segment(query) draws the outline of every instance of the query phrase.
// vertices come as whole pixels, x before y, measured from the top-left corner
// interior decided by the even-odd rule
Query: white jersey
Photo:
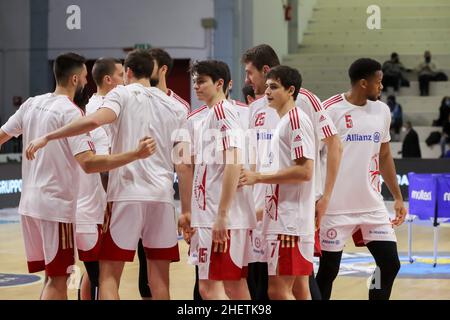
[[[159,89],[145,86],[136,83],[125,86],[119,86],[108,93],[102,106],[113,110],[118,118],[109,126],[111,137],[111,153],[115,154],[133,150],[144,136],[149,136],[154,138],[157,144],[157,149],[156,153],[145,159],[138,160],[116,169],[110,171],[107,194],[108,201],[151,201],[173,203],[173,172],[174,168],[171,155],[178,131],[185,126],[186,117],[185,111],[173,103],[172,99]]]
[[[84,134],[78,136],[50,141],[47,146],[36,153],[36,159],[29,161],[23,155],[22,170],[22,193],[18,210],[20,214],[44,220],[67,223],[75,223],[75,216],[79,183],[79,165],[74,156],[85,151],[94,150],[93,144],[89,135]],[[28,99],[8,121],[1,129],[10,136],[18,136],[23,134],[23,145],[27,146],[32,140],[62,127],[83,116],[83,111],[76,106],[67,96],[49,93]]]
[[[254,128],[257,142],[256,149],[256,171],[264,172],[268,166],[267,160],[270,153],[270,141],[273,136],[273,131],[280,119],[275,109],[269,107],[266,95],[253,102],[250,106],[251,117],[250,128]],[[338,133],[336,128],[323,107],[319,98],[311,92],[303,88],[300,90],[296,100],[296,104],[309,118],[312,123],[315,134],[315,158],[319,160],[321,146],[320,141]],[[314,177],[315,181],[315,200],[319,199],[323,193],[324,183],[322,176],[320,162],[316,160]],[[257,208],[263,207],[263,197],[265,193],[264,187],[260,185],[254,185],[255,200]]]
[[[190,104],[183,99],[170,89],[168,89],[167,94],[168,96],[172,98],[175,104],[177,104],[180,109],[184,110],[186,118],[191,111],[191,107]]]
[[[325,182],[325,177],[322,178],[322,172],[320,162],[320,157],[321,141],[333,135],[337,134],[336,128],[326,111],[322,106],[322,104],[319,98],[311,92],[303,88],[301,88],[296,100],[296,105],[308,116],[312,123],[315,134],[315,157],[317,160],[315,163],[315,173],[314,177],[315,181],[315,197],[317,201],[322,196]]]
[[[296,184],[265,184],[266,190],[263,223],[264,234],[281,234],[299,236],[303,237],[304,240],[313,242],[314,236],[315,197],[314,186],[314,178],[309,181]],[[276,127],[273,133],[269,171],[273,173],[291,166],[295,165],[295,160],[305,158],[315,161],[315,142],[313,126],[307,115],[300,108],[295,107],[282,117]]]
[[[381,194],[379,155],[381,143],[390,142],[390,111],[388,106],[380,101],[369,101],[363,106],[357,106],[348,102],[342,93],[325,101],[323,105],[327,110],[329,115],[335,124],[343,145],[343,155],[333,193],[328,207],[327,214],[341,214],[371,212],[385,208]],[[326,162],[322,158],[322,166],[325,171]]]
[[[193,112],[188,118],[188,127],[193,137],[193,154],[196,156],[192,200],[192,227],[199,227],[212,228],[217,216],[220,201],[225,165],[221,159],[224,150],[235,147],[242,151],[243,140],[242,136],[244,131],[240,125],[240,121],[231,104],[227,100],[223,100],[211,108],[205,106]],[[228,212],[228,229],[249,229],[257,226],[251,187],[246,186],[237,189],[235,196]]]
[[[96,173],[92,174],[86,174],[80,167],[80,185],[77,204],[76,222],[78,225],[83,224],[102,224],[104,219],[104,211],[106,207],[106,193],[102,184],[100,174]],[[105,130],[101,126],[90,133],[94,144],[95,145],[96,155],[109,155],[109,140]],[[90,99],[88,104],[86,106],[86,115],[95,112],[103,103],[104,97],[94,94]]]
[[[249,107],[250,117],[249,129],[253,131],[251,133],[256,138],[256,142],[254,143],[255,149],[249,150],[251,162],[252,163],[256,164],[256,172],[263,172],[268,170],[270,166],[268,159],[269,159],[271,144],[270,142],[273,135],[273,131],[276,127],[280,119],[276,110],[268,106],[268,101],[266,95],[252,102]],[[256,209],[260,209],[264,207],[264,200],[266,188],[261,184],[256,184],[253,188]]]
[[[97,154],[105,155],[103,154],[109,154],[110,143],[109,140],[107,126],[97,128],[90,132],[90,134],[95,144]],[[95,112],[102,106],[105,96],[101,96],[96,94],[94,94],[89,100],[88,104],[86,106],[86,115],[88,115]]]
[[[237,100],[230,100],[229,101],[233,107],[237,115],[240,120],[241,126],[244,130],[247,130],[249,126],[249,121],[250,113],[248,105]]]

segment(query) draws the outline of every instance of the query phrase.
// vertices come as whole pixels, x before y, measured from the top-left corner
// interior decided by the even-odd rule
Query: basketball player
[[[150,80],[151,86],[159,89],[173,99],[173,103],[177,105],[180,109],[184,110],[187,117],[191,109],[190,104],[177,95],[175,92],[167,87],[167,79],[173,68],[173,59],[165,50],[158,48],[154,48],[149,51],[153,59],[154,65],[153,71]],[[141,238],[138,244],[139,272],[138,285],[140,294],[142,298],[147,300],[151,298],[151,291],[148,282],[147,266],[145,252]],[[186,192],[183,188],[185,184],[187,188],[191,188],[192,180],[187,181],[179,179],[179,187],[182,201],[181,205],[182,209],[186,208],[186,204],[183,200],[183,196]],[[184,164],[180,163],[177,168],[178,172],[181,170],[185,172],[181,175],[181,179],[185,178],[192,177],[192,167],[188,164]],[[183,150],[181,144],[178,149]]]
[[[267,245],[267,255],[269,278],[269,298],[275,300],[310,299],[308,279],[313,269],[314,231],[314,207],[315,203],[314,172],[315,149],[314,142],[314,130],[308,116],[294,103],[301,86],[301,77],[297,70],[284,66],[278,66],[273,68],[268,72],[266,94],[269,106],[275,109],[280,118],[273,132],[268,164],[268,168],[262,168],[262,172],[245,171],[241,176],[240,183],[245,185],[262,184],[266,187],[263,221],[263,232]],[[294,296],[294,283],[297,291]],[[298,296],[300,291],[303,296]]]
[[[191,111],[191,107],[189,103],[184,100],[179,96],[172,90],[167,87],[167,81],[168,77],[172,71],[174,62],[172,58],[165,50],[158,48],[154,48],[149,51],[154,60],[154,67],[151,79],[151,86],[156,87],[166,93],[169,97],[173,98],[175,102],[185,109],[186,113],[186,117]]]
[[[31,273],[45,270],[46,280],[40,299],[67,299],[67,278],[74,261],[74,247],[73,226],[75,218],[79,181],[78,164],[87,173],[108,171],[138,159],[144,159],[153,153],[156,147],[154,141],[148,138],[140,140],[137,150],[110,156],[95,155],[93,144],[89,136],[84,134],[51,142],[48,147],[40,152],[34,162],[34,153],[23,159],[22,170],[23,187],[19,207],[29,271]],[[53,68],[56,81],[56,88],[54,92],[29,98],[0,130],[0,144],[4,143],[14,136],[22,135],[25,144],[79,118],[83,118],[83,112],[71,101],[81,93],[86,83],[87,72],[84,58],[74,53],[65,53],[55,59]]]
[[[378,268],[373,276],[374,282],[369,290],[369,299],[389,299],[393,283],[400,267],[397,250],[395,233],[393,227],[403,223],[406,213],[401,193],[397,181],[395,168],[389,145],[390,112],[388,106],[379,100],[383,86],[381,84],[383,76],[381,66],[377,61],[366,58],[355,60],[349,69],[351,88],[348,92],[334,96],[324,102],[324,106],[335,124],[344,147],[343,157],[336,182],[336,186],[321,225],[320,234],[322,253],[317,279],[323,299],[330,299],[332,284],[338,273],[342,253],[347,239],[353,234],[359,233],[374,258]],[[380,173],[395,200],[395,219],[391,221],[381,195]]]
[[[91,299],[95,301],[98,297],[98,286],[99,270],[98,255],[100,250],[101,236],[101,230],[104,219],[104,212],[106,208],[106,189],[108,176],[108,172],[101,173],[101,176],[93,175],[88,175],[80,171],[80,185],[77,206],[77,210],[75,232],[75,241],[80,260],[83,261],[87,272],[87,276],[82,276],[82,280],[80,288],[80,299],[87,300]],[[97,92],[89,99],[89,103],[85,107],[86,114],[90,114],[94,112],[103,104],[103,100],[106,94],[117,86],[123,84],[123,67],[120,60],[111,58],[100,58],[94,64],[92,71],[92,76],[97,87]],[[97,155],[108,155],[110,146],[109,139],[104,128],[100,127],[90,132],[95,148]],[[80,108],[85,108],[80,105]]]
[[[179,261],[173,192],[173,177],[172,146],[177,143],[177,131],[183,127],[186,120],[184,110],[177,108],[169,97],[158,89],[150,87],[150,79],[153,67],[152,57],[146,50],[134,50],[127,55],[124,65],[126,86],[119,86],[107,94],[101,108],[94,113],[30,143],[26,153],[31,155],[49,141],[90,131],[102,125],[109,124],[112,154],[128,149],[130,144],[143,134],[153,135],[159,148],[152,159],[136,162],[121,169],[111,171],[107,195],[110,210],[107,214],[104,226],[105,235],[100,254],[100,299],[119,299],[118,290],[121,276],[125,262],[133,260],[140,236],[141,236],[147,258],[149,278],[153,299],[169,299],[169,269],[171,261]]]
[[[243,150],[240,134],[244,132],[234,108],[225,98],[230,79],[229,67],[221,61],[209,60],[195,63],[192,67],[194,86],[198,99],[204,101],[206,105],[190,114],[188,121],[188,127],[192,138],[192,153],[195,157],[194,181],[192,195],[192,218],[182,216],[184,230],[190,231],[190,251],[191,257],[199,267],[199,290],[203,299],[250,299],[246,281],[246,268],[250,246],[250,229],[254,228],[255,222],[251,191],[248,187],[237,189],[240,171],[242,166],[241,154]],[[193,235],[189,228],[195,228]]]
[[[280,65],[276,52],[269,45],[263,44],[247,50],[242,57],[242,62],[245,66],[246,78],[246,83],[252,86],[257,99],[250,106],[250,123],[249,127],[254,129],[256,134],[256,147],[255,170],[260,172],[264,165],[262,161],[270,153],[270,141],[273,136],[272,132],[279,121],[279,117],[275,109],[268,107],[267,97],[263,95],[265,90],[265,77],[271,68]],[[296,105],[308,115],[315,131],[315,158],[319,159],[321,141],[327,148],[327,172],[324,184],[321,178],[321,170],[318,160],[315,164],[315,175],[316,201],[315,213],[316,217],[316,228],[319,228],[321,219],[330,199],[339,166],[342,150],[341,144],[337,136],[334,125],[323,108],[319,99],[311,92],[302,88],[297,96]],[[262,217],[262,212],[265,190],[262,185],[255,185],[254,189],[257,217]],[[320,299],[320,294],[316,288],[313,274],[311,279],[311,288],[312,298],[316,300]],[[263,298],[268,288],[262,284],[259,292],[254,295]],[[317,232],[315,254],[320,256],[320,249]],[[261,270],[256,272],[265,272],[265,266],[260,266]],[[299,292],[298,297],[304,296],[303,292]],[[293,292],[297,292],[296,287]]]

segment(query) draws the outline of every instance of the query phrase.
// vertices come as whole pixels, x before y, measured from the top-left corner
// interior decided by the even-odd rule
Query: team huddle
[[[67,279],[75,262],[75,248],[87,271],[81,282],[80,299],[119,299],[119,286],[125,262],[132,261],[137,250],[140,262],[139,290],[143,298],[170,299],[169,280],[170,263],[179,261],[178,231],[189,245],[188,262],[196,266],[195,299],[284,300],[330,299],[345,243],[351,237],[357,246],[367,246],[377,265],[373,284],[369,289],[369,299],[389,299],[394,281],[400,267],[394,228],[403,222],[406,214],[389,146],[390,108],[379,100],[382,88],[381,64],[369,58],[358,59],[349,68],[351,89],[321,102],[315,94],[302,87],[302,77],[297,69],[281,65],[275,52],[269,45],[260,45],[246,51],[241,58],[246,72],[245,103],[229,98],[232,84],[229,66],[220,60],[195,61],[190,68],[195,94],[205,104],[191,112],[190,105],[166,86],[173,64],[171,57],[163,49],[135,50],[129,53],[124,62],[110,58],[99,58],[91,71],[98,90],[89,100],[86,94],[87,72],[84,58],[74,53],[61,54],[54,62],[55,92],[28,98],[0,130],[0,146],[14,136],[23,135],[22,192],[19,209],[29,272],[45,271],[46,279],[40,299],[67,299]],[[394,198],[395,219],[391,220],[382,198],[380,174]],[[181,211],[177,219],[173,190],[174,172],[178,177]],[[314,275],[313,256],[321,257],[318,272]]]

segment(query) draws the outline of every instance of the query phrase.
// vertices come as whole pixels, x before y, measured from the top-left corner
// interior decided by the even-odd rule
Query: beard
[[[76,90],[73,101],[79,107],[84,110],[88,102],[89,98],[88,89],[87,91],[87,86],[83,86],[85,87],[80,87]]]
[[[371,101],[376,101],[380,100],[381,96],[371,95],[366,98]]]
[[[158,78],[156,79],[151,78],[150,80],[150,84],[152,87],[156,87],[159,83],[159,79]]]

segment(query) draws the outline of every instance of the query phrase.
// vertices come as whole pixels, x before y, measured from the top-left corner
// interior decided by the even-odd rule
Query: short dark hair
[[[212,81],[216,82],[220,79],[224,79],[223,90],[224,94],[228,88],[231,78],[231,74],[228,65],[224,62],[216,60],[205,60],[203,61],[197,61],[191,66],[190,70],[191,74],[204,75],[211,77]]]
[[[391,102],[396,103],[396,99],[395,95],[390,95],[387,97],[387,101],[393,101]]]
[[[391,55],[391,59],[398,58],[398,53],[394,52],[392,52]]]
[[[289,87],[294,86],[295,90],[293,95],[293,99],[296,100],[299,91],[302,83],[302,79],[301,75],[298,70],[287,66],[281,66],[281,65],[273,68],[269,71],[266,78],[274,80],[279,81],[285,89],[289,89]]]
[[[352,85],[358,81],[362,79],[367,79],[374,75],[377,71],[381,71],[382,67],[380,63],[374,59],[368,58],[360,58],[353,62],[349,68],[348,72]]]
[[[107,75],[111,76],[114,74],[115,70],[115,64],[122,64],[121,60],[113,58],[98,58],[93,65],[92,74],[93,79],[97,86],[98,86],[102,85],[103,79]]]
[[[124,64],[124,68],[130,68],[133,72],[136,79],[146,78],[150,79],[153,71],[154,64],[153,59],[148,50],[136,49],[127,54]]]
[[[253,86],[249,85],[247,85],[242,88],[242,93],[244,97],[246,103],[249,104],[247,97],[250,96],[255,99],[256,96],[254,91]]]
[[[69,52],[70,53],[65,53],[58,56],[55,60],[53,66],[53,70],[54,74],[57,84],[66,85],[69,78],[71,76],[77,71],[82,68],[86,61],[84,57],[75,53]]]
[[[258,70],[262,70],[263,66],[266,65],[271,68],[280,65],[279,59],[274,49],[270,46],[266,44],[262,44],[249,49],[243,54],[242,59],[242,63],[247,63],[251,62]]]
[[[160,48],[153,48],[149,50],[149,51],[154,60],[156,60],[157,63],[159,68],[160,68],[165,65],[167,66],[168,70],[166,76],[172,71],[173,67],[173,61],[172,57],[168,54],[168,52]]]

